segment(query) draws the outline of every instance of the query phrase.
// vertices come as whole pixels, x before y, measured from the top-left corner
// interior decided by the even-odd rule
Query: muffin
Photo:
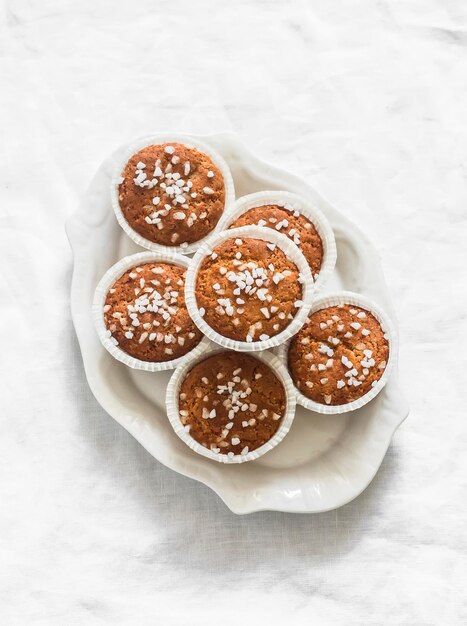
[[[286,413],[287,399],[285,388],[282,382],[265,362],[248,354],[220,351],[200,361],[190,369],[181,382],[178,393],[179,418],[191,438],[214,453],[226,455],[231,458],[237,455],[246,455],[262,446],[276,434]]]
[[[296,262],[289,257],[278,243],[260,238],[235,236],[231,239],[223,233],[218,244],[213,246],[200,264],[195,277],[195,296],[199,314],[207,325],[221,336],[236,341],[251,343],[266,341],[284,331],[292,322],[303,304],[304,277]],[[297,255],[303,260],[304,267],[308,271],[306,263],[298,249],[294,247]],[[274,240],[283,240],[289,244],[285,237],[275,234]],[[247,231],[255,231],[255,227],[248,227]],[[245,232],[244,228],[238,232]]]
[[[185,306],[184,287],[186,268],[175,264],[164,262],[149,262],[129,268],[114,282],[107,292],[103,308],[104,323],[109,337],[113,344],[135,359],[148,362],[163,362],[175,360],[185,355],[197,346],[202,338],[202,334],[191,319]]]
[[[335,406],[349,404],[368,394],[384,374],[389,359],[390,347],[388,337],[373,313],[365,308],[351,304],[344,303],[333,306],[327,306],[312,313],[302,328],[291,340],[288,351],[288,368],[297,389],[307,398],[318,404]]]
[[[114,206],[120,222],[129,235],[142,245],[149,247],[154,244],[185,249],[206,236],[214,230],[232,193],[232,181],[227,167],[221,158],[204,152],[200,149],[177,142],[162,142],[144,146],[130,157],[124,166],[120,176],[116,182],[117,206]]]
[[[316,280],[322,265],[323,259],[323,242],[314,225],[308,218],[301,214],[297,210],[286,208],[277,204],[266,204],[268,205],[254,207],[246,211],[231,223],[230,228],[234,228],[254,224],[263,227],[271,228],[285,235],[290,239],[300,248],[308,263],[313,276]]]

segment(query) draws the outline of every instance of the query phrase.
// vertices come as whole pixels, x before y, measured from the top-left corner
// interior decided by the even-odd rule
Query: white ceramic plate
[[[92,301],[95,288],[100,278],[111,265],[124,256],[141,250],[124,233],[115,219],[110,200],[110,179],[115,164],[125,149],[124,145],[101,165],[79,209],[67,222],[67,232],[74,255],[74,266],[71,294],[71,311],[82,353],[86,374],[92,392],[106,411],[125,428],[156,458],[170,468],[206,484],[216,492],[233,512],[241,514],[262,510],[276,510],[290,512],[319,512],[339,507],[359,495],[371,481],[380,466],[394,432],[408,414],[408,406],[398,383],[396,368],[382,393],[358,411],[341,415],[320,415],[299,407],[290,432],[279,446],[256,461],[239,465],[223,465],[194,454],[174,433],[165,413],[165,391],[171,372],[154,373],[132,370],[113,359],[100,343],[92,320]],[[300,179],[283,170],[259,160],[233,134],[218,134],[200,138],[212,145],[226,160],[231,168],[237,196],[268,189],[284,189],[306,196],[328,217],[335,231],[337,247],[337,264],[333,275],[323,288],[320,295],[340,289],[347,289],[365,294],[376,301],[394,320],[394,315],[377,254],[372,245],[353,224]]]

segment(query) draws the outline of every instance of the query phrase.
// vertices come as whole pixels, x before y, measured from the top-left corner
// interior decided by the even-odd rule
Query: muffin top
[[[180,419],[191,436],[199,443],[212,451],[230,456],[243,455],[259,447],[272,438],[278,429],[286,407],[286,394],[283,384],[268,365],[253,356],[243,353],[221,352],[208,357],[194,366],[188,373],[180,386],[179,397],[179,411]]]
[[[234,340],[250,342],[266,340],[284,330],[290,323],[302,305],[302,278],[297,267],[276,244],[253,238],[233,238],[225,241],[218,246],[205,258],[200,267],[196,279],[196,298],[199,311],[209,326],[222,335]]]
[[[385,369],[389,355],[389,342],[378,321],[371,312],[357,306],[344,304],[321,309],[310,315],[307,322],[291,341],[288,353],[288,367],[295,384],[302,394],[319,404],[338,405],[346,404],[359,398],[367,393],[381,377]]]
[[[235,220],[229,228],[234,228],[254,224],[259,226],[272,228],[285,235],[295,243],[300,248],[310,267],[314,279],[316,279],[322,266],[323,256],[323,246],[322,241],[313,223],[306,217],[295,210],[290,210],[284,207],[277,205],[265,205],[249,209]]]
[[[184,247],[206,236],[214,229],[222,214],[225,202],[225,189],[223,175],[208,155],[179,143],[164,143],[145,147],[131,157],[125,166],[118,187],[119,203],[124,217],[133,229],[143,237],[158,244]]]
[[[113,342],[129,355],[142,361],[159,362],[167,361],[181,357],[190,351],[200,342],[202,335],[190,318],[184,301],[184,283],[186,268],[166,263],[147,263],[126,271],[113,285],[107,294],[104,307],[104,321]]]

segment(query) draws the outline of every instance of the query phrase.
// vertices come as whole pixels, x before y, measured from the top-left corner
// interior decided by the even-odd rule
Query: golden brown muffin
[[[265,206],[255,207],[248,210],[239,217],[229,228],[234,228],[253,224],[259,226],[271,228],[285,235],[290,239],[300,248],[306,259],[310,267],[314,279],[316,279],[322,266],[323,256],[323,246],[322,241],[313,223],[303,215],[296,211],[287,209],[278,205],[263,205]]]
[[[365,395],[381,377],[385,369],[389,356],[389,343],[378,321],[371,312],[357,306],[343,304],[322,309],[312,314],[307,322],[291,341],[288,353],[288,367],[297,388],[307,397],[320,404],[337,405],[347,404]]]
[[[225,198],[224,180],[221,172],[208,155],[179,143],[163,144],[146,146],[130,158],[123,171],[121,181],[118,187],[119,202],[123,215],[130,226],[143,237],[153,242],[168,246],[185,246],[206,236],[214,229],[224,210]]]
[[[181,385],[179,395],[179,409],[180,419],[191,436],[199,443],[215,452],[232,456],[247,453],[258,448],[272,438],[277,431],[285,413],[286,403],[286,394],[283,384],[268,365],[253,356],[243,353],[221,352],[206,358],[190,370]]]
[[[265,340],[281,332],[288,326],[302,304],[301,298],[302,294],[301,276],[297,267],[276,244],[253,238],[236,238],[227,240],[216,247],[200,266],[196,280],[196,298],[200,313],[204,318],[208,325],[222,335],[235,340],[252,342]]]
[[[157,362],[167,361],[181,357],[190,351],[200,342],[202,335],[189,316],[185,305],[184,294],[185,268],[167,263],[148,263],[126,271],[113,285],[106,297],[104,309],[104,321],[114,343],[130,356],[144,361]]]

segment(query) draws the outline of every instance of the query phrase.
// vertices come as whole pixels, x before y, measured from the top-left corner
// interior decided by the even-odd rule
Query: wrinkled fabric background
[[[182,625],[274,623],[360,626],[364,624],[454,625],[467,623],[465,599],[467,486],[466,361],[467,252],[467,4],[461,0],[310,0],[206,1],[12,0],[2,3],[0,39],[0,256],[0,358],[1,362],[0,465],[0,621],[2,625]],[[235,517],[210,490],[161,466],[101,409],[88,389],[70,317],[69,292],[72,262],[63,222],[76,208],[98,164],[122,142],[164,128],[196,132],[235,130],[257,154],[301,175],[360,225],[379,250],[400,323],[400,371],[412,414],[397,433],[376,479],[359,498],[337,511],[313,516],[268,512]]]

